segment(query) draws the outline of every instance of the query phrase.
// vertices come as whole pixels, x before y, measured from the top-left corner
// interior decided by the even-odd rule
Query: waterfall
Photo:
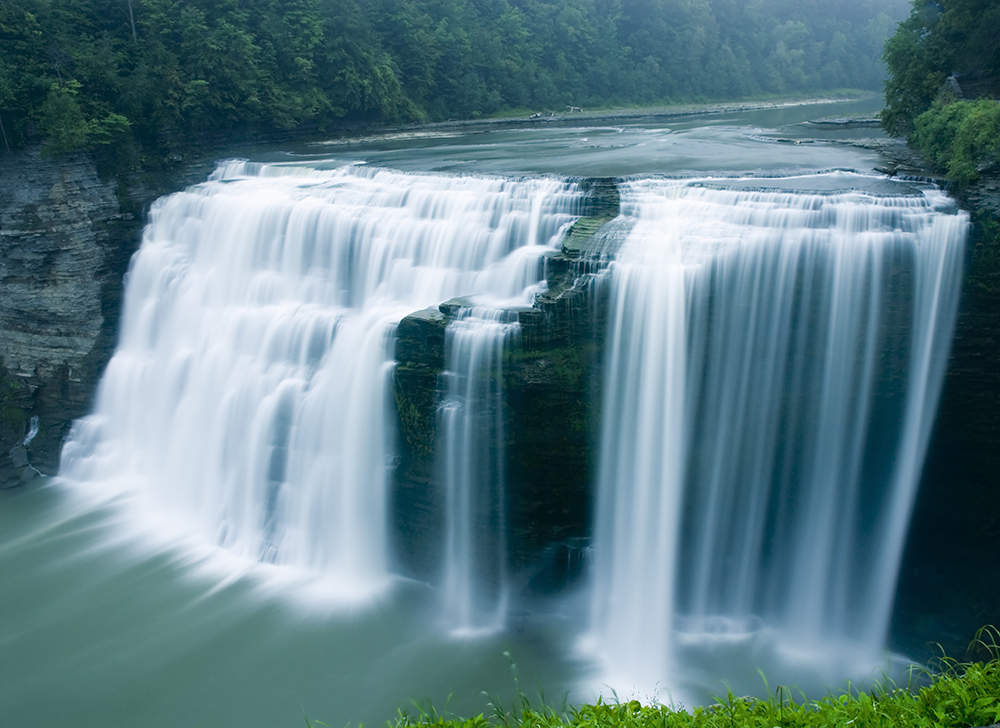
[[[445,617],[448,625],[461,634],[495,630],[503,626],[507,602],[505,518],[504,418],[502,396],[504,346],[519,330],[509,312],[467,307],[458,312],[446,331],[446,370],[443,375],[446,382],[447,397],[441,408],[443,441],[442,456],[446,497],[444,585]]]
[[[967,215],[952,213],[950,200],[936,190],[905,196],[879,196],[857,192],[818,194],[730,189],[711,182],[634,180],[622,189],[622,210],[635,224],[611,268],[611,304],[595,529],[590,640],[621,685],[647,685],[672,679],[678,642],[765,628],[798,650],[850,645],[876,657],[885,640],[905,534],[943,376],[957,306]]]
[[[679,520],[683,477],[685,362],[684,356],[685,318],[684,272],[678,240],[667,229],[661,240],[656,222],[639,219],[626,241],[628,249],[612,267],[610,329],[607,344],[604,404],[594,538],[595,580],[594,619],[607,633],[602,641],[611,664],[626,664],[637,675],[664,675],[667,667],[662,652],[647,646],[667,644],[677,560],[675,534]]]
[[[406,174],[356,165],[323,172],[301,166],[223,163],[208,182],[157,201],[128,275],[120,341],[99,388],[93,414],[77,423],[64,449],[61,477],[99,494],[118,489],[208,545],[223,547],[237,556],[331,576],[339,595],[360,599],[378,589],[393,571],[387,529],[387,479],[395,451],[389,401],[395,325],[407,314],[464,294],[481,293],[493,299],[526,301],[542,275],[543,257],[572,218],[579,198],[575,184],[554,180]]]
[[[956,309],[967,219],[937,190],[902,194],[736,189],[737,181],[646,179],[622,183],[621,243],[609,268],[610,302],[594,524],[589,636],[616,678],[632,685],[671,680],[680,643],[767,629],[799,648],[852,644],[871,653],[884,645],[900,558],[941,383]],[[353,164],[330,170],[229,162],[204,183],[157,201],[128,275],[120,341],[100,385],[93,414],[76,423],[65,446],[60,477],[79,492],[117,498],[180,534],[202,554],[226,554],[327,578],[339,599],[367,599],[380,590],[395,572],[387,524],[390,473],[396,457],[390,389],[397,323],[406,315],[435,306],[448,315],[437,446],[442,493],[441,611],[451,631],[465,635],[503,628],[508,597],[502,380],[505,352],[520,334],[513,309],[529,305],[541,285],[545,259],[583,206],[577,184],[553,179],[408,174]],[[851,180],[832,173],[819,186],[841,188]]]

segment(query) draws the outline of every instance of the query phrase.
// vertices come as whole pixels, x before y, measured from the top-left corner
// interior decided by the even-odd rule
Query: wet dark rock
[[[863,128],[879,128],[881,124],[880,119],[876,117],[834,117],[807,121],[802,123],[807,126],[822,128],[844,129]]]
[[[444,367],[445,330],[449,319],[436,306],[409,315],[400,321],[396,333],[396,363],[393,380],[393,392],[398,420],[398,459],[393,470],[393,496],[390,503],[392,531],[401,567],[410,574],[426,579],[433,578],[433,571],[440,562],[442,545],[440,536],[443,532],[443,499],[437,470],[436,451],[438,416],[437,411],[441,398],[439,377]]]
[[[42,157],[35,150],[0,157],[0,284],[4,293],[0,298],[0,454],[0,487],[17,485],[39,472],[49,475],[57,470],[62,442],[73,420],[87,413],[99,377],[112,351],[116,334],[123,276],[131,254],[137,247],[142,221],[140,191],[127,192],[116,179],[101,179],[92,158],[82,155],[54,161]],[[40,418],[37,435],[26,446],[23,442],[32,416]]]
[[[892,169],[891,176],[905,176],[919,180],[944,183],[944,178],[930,170],[929,166],[920,154],[909,147],[903,139],[879,137],[864,139],[842,140],[833,140],[829,142],[876,151],[882,158],[882,163],[874,170],[887,174],[886,169]]]
[[[588,178],[580,181],[580,187],[588,193],[581,216],[571,227],[561,245],[562,256],[571,260],[604,257],[614,252],[606,250],[607,242],[599,233],[602,228],[618,216],[620,208],[620,196],[614,178]]]
[[[532,310],[520,313],[521,335],[519,344],[512,349],[503,379],[506,414],[508,546],[511,570],[529,580],[544,572],[551,586],[564,587],[580,574],[568,568],[559,573],[546,563],[569,543],[576,543],[590,535],[591,491],[595,476],[601,416],[601,368],[607,309],[607,287],[600,276],[600,264],[567,260],[559,255],[549,261],[549,290],[537,296]]]
[[[961,207],[971,212],[973,225],[967,248],[966,271],[953,342],[939,408],[930,442],[902,567],[893,622],[893,647],[919,660],[940,656],[942,648],[950,656],[961,659],[979,627],[1000,623],[1000,583],[996,571],[1000,555],[1000,299],[1000,181],[995,177],[950,190]]]
[[[583,212],[590,213],[571,228],[561,248],[546,259],[546,290],[536,295],[533,306],[510,311],[520,324],[519,336],[505,352],[504,373],[507,541],[509,565],[517,590],[528,595],[559,590],[580,576],[580,551],[589,536],[590,500],[600,422],[600,364],[606,320],[606,291],[600,280],[613,248],[599,237],[618,213],[618,190],[612,179],[581,180],[581,186],[590,193]],[[444,492],[437,449],[437,409],[444,397],[439,377],[444,366],[445,328],[457,311],[475,304],[475,299],[461,298],[406,316],[398,326],[394,391],[399,423],[399,460],[394,472],[393,526],[402,567],[412,575],[433,581],[442,550]]]

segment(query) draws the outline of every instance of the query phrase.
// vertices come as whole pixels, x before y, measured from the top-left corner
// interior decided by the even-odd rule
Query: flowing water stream
[[[946,213],[952,204],[941,192],[881,197],[858,192],[822,194],[643,179],[623,189],[623,213],[636,221],[611,270],[612,306],[594,550],[593,637],[617,685],[672,685],[687,667],[681,649],[742,640],[769,630],[778,650],[876,663],[885,640],[905,534],[943,375],[958,298],[967,216]]]
[[[941,192],[829,168],[872,169],[871,152],[824,142],[778,143],[825,109],[800,108],[683,120],[450,134],[267,154],[221,165],[209,181],[158,201],[128,276],[120,340],[97,394],[93,414],[77,423],[66,445],[59,478],[0,499],[1,712],[18,725],[292,725],[307,716],[334,723],[383,721],[411,700],[427,698],[463,714],[482,712],[489,693],[510,699],[514,661],[522,688],[579,701],[611,686],[620,694],[702,701],[728,684],[739,692],[759,691],[758,666],[775,681],[816,691],[896,665],[883,650],[902,547],[940,387],[955,313],[967,221]],[[503,365],[518,343],[516,315],[543,286],[545,259],[585,206],[579,175],[619,175],[625,239],[605,277],[611,292],[593,539],[584,588],[537,607],[513,604],[506,560]],[[439,468],[445,491],[442,563],[430,584],[400,577],[387,515],[389,478],[396,459],[391,390],[395,328],[404,315],[459,298],[448,329],[439,392]]]
[[[446,397],[440,409],[444,439],[441,455],[446,493],[444,578],[445,624],[460,635],[501,629],[506,621],[508,598],[506,575],[505,459],[504,455],[502,378],[504,349],[518,332],[518,326],[499,310],[462,308],[446,332]]]

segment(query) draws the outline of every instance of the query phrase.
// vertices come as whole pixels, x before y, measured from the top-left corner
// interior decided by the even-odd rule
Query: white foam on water
[[[960,284],[967,215],[953,214],[943,193],[881,197],[860,191],[820,194],[775,190],[730,189],[755,180],[635,180],[622,187],[622,212],[635,223],[610,270],[611,305],[605,377],[603,434],[595,522],[591,626],[583,645],[604,665],[603,683],[624,690],[670,690],[689,682],[695,643],[709,652],[736,638],[768,642],[771,655],[808,654],[807,662],[845,667],[880,665],[906,530],[945,369]]]
[[[60,479],[101,500],[115,496],[129,504],[128,527],[156,539],[189,544],[202,560],[271,564],[321,581],[335,598],[359,603],[384,590],[393,579],[386,518],[388,477],[394,456],[394,420],[389,409],[395,326],[404,315],[455,297],[480,292],[497,299],[527,301],[540,279],[543,257],[573,216],[579,197],[574,184],[556,180],[406,174],[354,165],[322,172],[292,165],[263,165],[234,161],[222,163],[210,181],[158,201],[128,274],[120,341],[99,388],[93,414],[77,423],[65,447]]]

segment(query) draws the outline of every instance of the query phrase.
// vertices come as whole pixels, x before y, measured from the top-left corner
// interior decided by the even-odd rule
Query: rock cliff
[[[973,225],[968,243],[965,277],[948,368],[915,509],[901,574],[894,620],[895,647],[924,660],[941,654],[941,647],[952,657],[960,658],[979,627],[1000,624],[1000,398],[1000,178],[995,176],[949,190],[963,208],[971,212]]]
[[[600,420],[600,366],[607,305],[600,275],[608,262],[602,255],[602,230],[618,215],[618,193],[613,179],[586,179],[580,184],[589,193],[583,217],[571,228],[560,249],[546,259],[546,290],[536,296],[532,308],[517,312],[520,334],[505,354],[503,381],[505,424],[507,538],[509,565],[518,592],[525,594],[556,592],[579,574],[581,552],[589,538],[590,498]],[[433,580],[440,560],[444,497],[436,448],[437,408],[443,398],[439,378],[445,362],[445,329],[461,302],[446,302],[403,318],[398,328],[394,389],[399,419],[399,462],[394,474],[393,523],[403,567],[416,576]]]
[[[73,420],[87,413],[99,377],[113,348],[124,273],[140,236],[142,202],[119,189],[118,179],[101,179],[92,158],[82,155],[53,161],[42,157],[35,150],[0,157],[0,346],[0,487],[14,486],[40,473],[49,474],[56,471],[62,442]]]

